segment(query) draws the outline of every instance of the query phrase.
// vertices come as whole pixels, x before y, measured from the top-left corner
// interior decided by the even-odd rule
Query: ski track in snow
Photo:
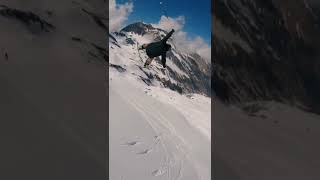
[[[110,44],[109,49],[110,63],[126,68],[126,72],[118,72],[115,68],[110,68],[109,74],[110,102],[111,106],[110,113],[110,130],[111,142],[110,157],[114,157],[111,161],[112,164],[118,164],[122,169],[115,167],[111,167],[110,171],[111,175],[111,179],[119,177],[122,172],[126,178],[132,180],[150,180],[154,179],[173,180],[207,180],[211,179],[210,172],[211,139],[207,134],[211,132],[210,125],[211,125],[210,118],[211,109],[210,98],[199,95],[193,95],[192,99],[173,91],[163,88],[159,82],[153,81],[151,86],[148,86],[137,77],[142,77],[148,79],[148,73],[156,73],[163,78],[169,78],[156,68],[160,65],[154,60],[149,70],[140,68],[145,60],[144,51],[138,53],[136,45],[129,45],[121,44],[121,39],[118,39],[121,49]],[[147,42],[147,39],[138,39],[140,37],[134,36],[139,42]],[[116,141],[121,141],[120,146],[116,146]],[[131,137],[134,133],[136,137]]]
[[[156,143],[152,144],[146,149],[144,149],[135,154],[142,156],[146,156],[152,153],[154,149],[158,143],[157,142],[160,142],[161,146],[161,148],[164,152],[165,158],[164,156],[163,162],[159,165],[160,167],[152,172],[150,173],[154,176],[164,176],[166,180],[170,180],[177,179],[177,178],[173,176],[171,171],[173,171],[176,169],[180,172],[181,167],[175,167],[171,165],[171,164],[175,163],[173,161],[177,159],[173,153],[171,153],[175,151],[169,151],[166,143],[161,143],[159,137],[156,141]],[[148,113],[144,113],[148,110],[150,113],[150,109],[141,109],[143,108],[138,105],[138,103],[134,102],[135,100],[130,99],[129,104],[131,104],[139,113],[145,117],[144,120],[148,120],[148,123],[151,127],[153,130],[155,134],[159,134],[160,130],[159,131],[159,126],[152,121],[151,121],[147,119],[152,119],[151,115]]]
[[[155,131],[157,133],[161,132],[160,128],[161,128],[159,124],[155,124],[157,123],[154,121],[148,120],[151,119],[156,119],[156,117],[154,116],[159,115],[160,117],[160,121],[164,120],[159,113],[154,114],[155,111],[156,113],[156,109],[153,109],[141,106],[137,99],[131,99],[132,104],[139,112],[145,116],[145,118]],[[173,152],[175,151],[169,152],[167,146],[166,148],[166,144],[169,144],[169,142],[165,143],[161,143],[166,155],[167,155],[166,160],[165,164],[164,162],[165,169],[167,169],[167,179],[169,180],[174,179],[170,173],[172,171],[171,168],[170,161],[172,165],[176,159],[176,155],[171,152]],[[138,153],[138,154],[142,154],[141,155],[150,153],[153,149],[153,147],[150,148]],[[168,123],[169,127],[166,127],[172,130],[170,131],[174,131],[174,127],[170,126]],[[178,174],[180,176],[179,172],[180,172],[181,167],[177,167],[178,171],[179,171]],[[170,140],[168,139],[167,139],[163,141]],[[150,113],[145,113],[148,112]]]

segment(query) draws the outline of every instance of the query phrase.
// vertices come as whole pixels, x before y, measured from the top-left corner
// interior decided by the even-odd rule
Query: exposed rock
[[[305,7],[302,0],[295,1],[289,4],[288,2],[283,0],[278,1],[266,0],[247,1],[231,0],[216,0],[215,5],[214,30],[213,37],[214,43],[212,56],[214,64],[213,79],[213,89],[216,95],[225,102],[233,103],[238,102],[247,102],[259,100],[274,100],[290,104],[302,103],[316,111],[320,112],[320,75],[319,50],[320,38],[315,38],[319,32],[315,25],[316,20]],[[287,12],[292,12],[290,17]]]
[[[108,20],[108,19],[97,15],[94,13],[90,12],[83,8],[82,7],[82,11],[91,16],[97,25],[103,29],[107,31],[109,31],[108,26],[104,24],[105,23],[101,20]]]
[[[109,66],[116,69],[117,71],[121,72],[125,72],[126,70],[126,69],[119,65],[113,64],[110,63]]]
[[[13,18],[21,22],[26,25],[27,28],[33,32],[37,32],[42,31],[49,32],[55,29],[55,26],[45,20],[38,15],[32,12],[24,11],[7,7],[7,6],[2,5],[0,8],[0,15],[9,18]]]

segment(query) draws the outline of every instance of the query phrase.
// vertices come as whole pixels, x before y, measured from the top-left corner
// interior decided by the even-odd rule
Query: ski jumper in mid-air
[[[164,69],[166,66],[166,52],[170,50],[171,48],[171,46],[165,42],[167,42],[167,41],[172,35],[174,31],[173,28],[163,39],[157,42],[150,43],[148,44],[144,44],[138,48],[138,50],[145,49],[146,49],[146,54],[147,54],[149,58],[146,61],[144,65],[144,67],[146,67],[151,63],[154,58],[161,55],[162,57],[161,61]]]

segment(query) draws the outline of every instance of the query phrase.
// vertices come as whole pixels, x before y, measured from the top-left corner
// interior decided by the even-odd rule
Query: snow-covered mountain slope
[[[320,157],[319,153],[320,147],[318,142],[320,122],[320,116],[306,111],[320,112],[320,95],[319,32],[319,5],[309,4],[310,0],[214,0],[213,37],[213,86],[215,93],[213,106],[213,159],[212,163],[213,169],[212,175],[214,179],[249,180],[292,180],[307,179],[314,180],[319,178]]]
[[[0,109],[0,128],[1,134],[0,139],[1,143],[0,154],[1,163],[0,168],[0,179],[13,179],[53,180],[57,179],[96,180],[105,178],[106,164],[106,126],[108,117],[106,110],[108,106],[107,94],[107,73],[106,42],[107,30],[99,25],[109,23],[102,17],[107,17],[107,2],[96,0],[65,0],[61,1],[49,0],[0,0],[0,7]],[[93,16],[97,16],[96,20]]]
[[[307,106],[311,111],[320,112],[320,93],[320,76],[319,49],[320,39],[318,35],[320,32],[319,27],[319,12],[314,4],[310,4],[308,0],[296,0],[292,1],[282,0],[277,1],[269,0],[258,0],[254,1],[242,0],[218,0],[214,2],[213,37],[214,41],[213,52],[213,61],[215,68],[213,72],[213,85],[215,93],[224,101],[233,102],[243,102],[255,100],[275,100],[289,104],[301,103]]]
[[[155,39],[152,34],[141,34],[124,31],[110,34],[109,51],[109,66],[110,127],[110,179],[147,180],[157,179],[176,180],[207,180],[211,179],[211,98],[197,93],[207,94],[208,90],[198,82],[194,82],[193,86],[183,83],[190,79],[192,69],[200,67],[185,60],[194,57],[174,51],[167,61],[168,70],[162,71],[158,60],[154,61],[149,69],[141,68],[146,60],[145,54],[141,51],[139,56],[137,48],[137,41],[140,44],[149,42]],[[200,80],[200,77],[194,77],[193,81]],[[158,30],[159,35],[167,33]],[[176,65],[173,58],[182,66]]]
[[[213,142],[213,159],[212,164],[213,168],[212,175],[213,179],[250,180],[298,180],[303,179],[314,180],[319,179],[320,157],[319,151],[320,151],[319,139],[320,131],[320,115],[309,113],[297,108],[271,101],[267,102],[257,102],[243,106],[231,105],[226,105],[217,99],[213,105]]]
[[[145,43],[150,43],[160,39],[165,36],[166,32],[163,30],[155,28],[148,24],[140,23],[135,23],[123,28],[120,32],[116,32],[109,34],[109,46],[110,58],[109,62],[111,67],[116,67],[130,73],[135,73],[134,76],[141,79],[150,85],[161,85],[182,93],[194,93],[203,94],[207,96],[211,96],[211,65],[209,64],[197,54],[190,54],[179,52],[176,48],[172,38],[168,40],[168,43],[172,44],[173,47],[171,51],[167,52],[167,70],[162,72],[161,67],[160,59],[156,58],[149,69],[142,68],[147,56],[143,50],[138,52],[137,47]]]

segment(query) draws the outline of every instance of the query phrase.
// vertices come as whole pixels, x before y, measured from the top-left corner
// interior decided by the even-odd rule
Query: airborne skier
[[[172,35],[174,31],[174,29],[172,29],[162,40],[155,42],[147,44],[144,44],[139,47],[138,50],[146,49],[146,54],[147,54],[149,58],[146,61],[144,65],[144,67],[147,67],[151,63],[154,58],[161,55],[162,56],[161,61],[164,69],[166,66],[166,52],[170,50],[172,46],[166,43],[167,41]]]

